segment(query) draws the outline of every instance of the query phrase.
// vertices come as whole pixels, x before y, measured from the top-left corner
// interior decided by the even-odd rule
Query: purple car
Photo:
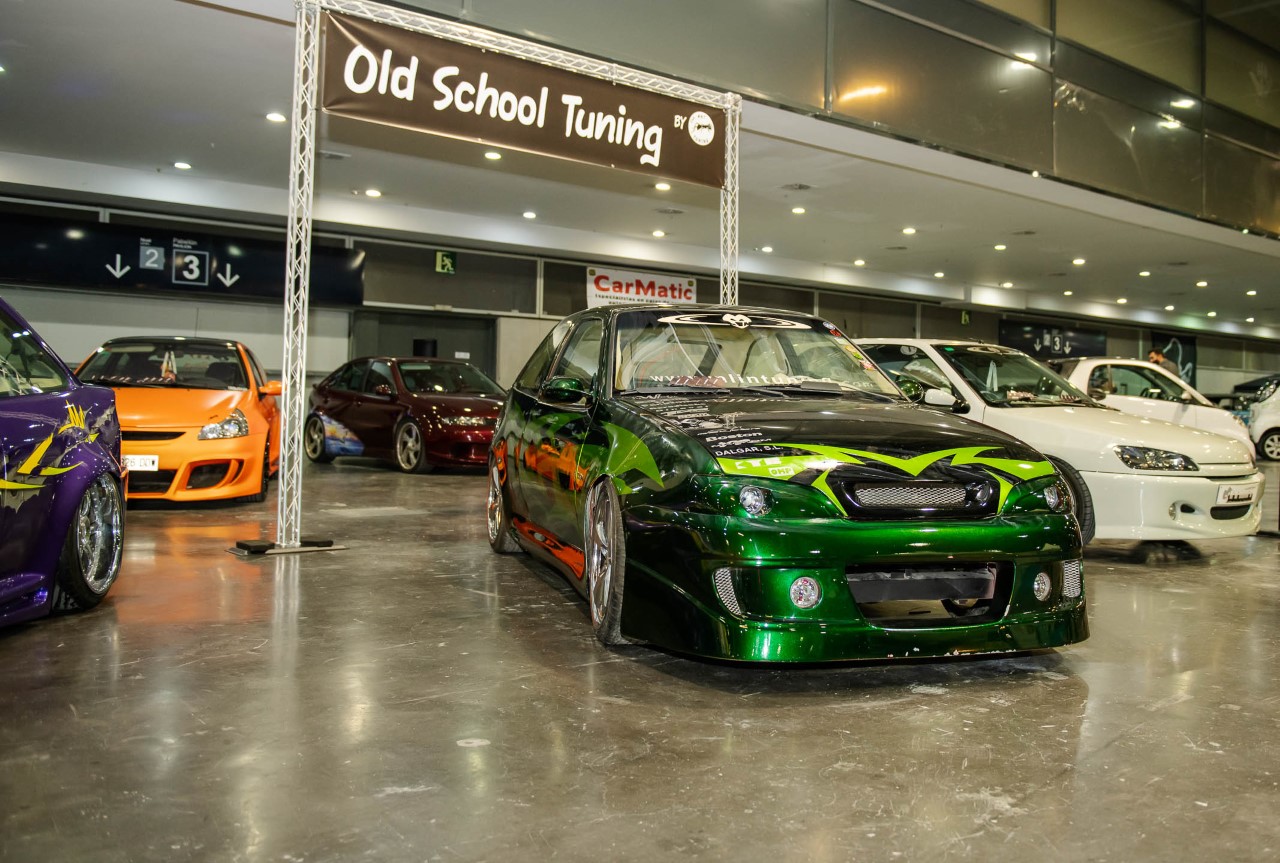
[[[112,389],[80,384],[65,364],[9,305],[0,299],[0,448],[3,452],[0,500],[0,625],[16,623],[59,611],[83,610],[98,605],[116,578],[121,565],[123,534],[123,488],[127,477],[120,464],[120,433]]]

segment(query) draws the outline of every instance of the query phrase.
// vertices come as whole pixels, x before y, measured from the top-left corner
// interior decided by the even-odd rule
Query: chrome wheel
[[[620,510],[615,489],[607,477],[592,487],[587,499],[584,528],[584,566],[592,626],[598,639],[607,646],[625,643],[621,630],[623,581],[625,573],[625,554]]]
[[[486,510],[487,514],[487,523],[488,537],[491,544],[496,544],[501,533],[503,521],[502,502],[502,495],[499,483],[498,469],[493,465],[490,470],[490,478]]]
[[[1273,431],[1264,436],[1259,445],[1259,449],[1264,457],[1273,461],[1280,461],[1280,431]]]
[[[105,594],[118,575],[122,551],[123,519],[119,493],[111,477],[99,476],[80,500],[73,522],[76,553],[84,585],[97,597]]]
[[[402,471],[413,472],[419,469],[423,458],[423,441],[421,431],[415,422],[404,422],[396,433],[396,452],[398,464]]]
[[[311,461],[320,461],[326,459],[326,439],[323,421],[317,417],[312,417],[307,421],[304,431],[303,441],[305,454]]]

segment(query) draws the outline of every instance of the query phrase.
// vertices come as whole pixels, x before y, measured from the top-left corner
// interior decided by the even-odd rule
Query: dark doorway
[[[438,340],[434,338],[414,338],[412,355],[420,357],[438,357]]]
[[[430,356],[467,361],[491,376],[496,375],[496,324],[492,317],[440,314],[418,314],[399,311],[362,311],[355,313],[353,324],[353,356]]]

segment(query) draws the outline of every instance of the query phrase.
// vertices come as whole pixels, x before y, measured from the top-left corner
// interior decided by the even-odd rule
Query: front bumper
[[[1231,477],[1211,477],[1196,473],[1184,475],[1082,472],[1081,476],[1090,490],[1096,517],[1096,537],[1100,539],[1163,540],[1210,539],[1252,535],[1260,525],[1265,476],[1255,469],[1251,474]],[[1258,482],[1258,492],[1253,503],[1244,507],[1221,506],[1217,503],[1218,491],[1224,485],[1242,485]]]
[[[131,440],[127,437],[136,430],[125,429],[122,434],[121,455],[126,456],[154,455],[158,457],[158,471],[130,469],[127,496],[128,500],[168,500],[188,502],[231,499],[255,494],[260,490],[263,456],[267,441],[264,434],[217,440],[198,440],[198,429],[168,431],[179,436],[166,440]],[[165,432],[148,429],[143,434],[157,435]]]
[[[443,426],[433,432],[424,428],[424,444],[427,461],[434,465],[441,466],[466,467],[486,466],[488,462],[488,453],[493,437],[493,427],[473,427]]]
[[[862,523],[832,519],[763,520],[691,514],[644,506],[626,511],[628,562],[621,629],[626,636],[692,655],[740,661],[813,662],[999,653],[1062,646],[1088,637],[1086,603],[1082,580],[1064,589],[1064,562],[1075,568],[1082,554],[1077,530],[1069,516],[1050,515],[957,522]],[[975,619],[877,617],[879,606],[855,601],[857,573],[869,566],[900,569],[952,566],[992,567],[1001,573],[990,612]],[[790,584],[803,575],[820,583],[823,599],[814,609],[800,610],[789,599]],[[1050,574],[1054,588],[1045,602],[1033,597],[1032,582],[1041,571]],[[716,574],[731,572],[733,591],[716,590]]]

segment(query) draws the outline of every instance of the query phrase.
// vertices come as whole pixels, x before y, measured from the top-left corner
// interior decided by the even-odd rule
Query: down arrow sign
[[[104,265],[115,278],[119,279],[131,269],[131,266],[122,264],[121,255],[117,254],[115,257],[115,265],[113,266],[110,264]]]
[[[234,283],[240,279],[240,275],[233,275],[232,273],[230,264],[228,263],[225,267],[225,275],[222,273],[217,273],[216,276],[226,287],[231,287]]]

